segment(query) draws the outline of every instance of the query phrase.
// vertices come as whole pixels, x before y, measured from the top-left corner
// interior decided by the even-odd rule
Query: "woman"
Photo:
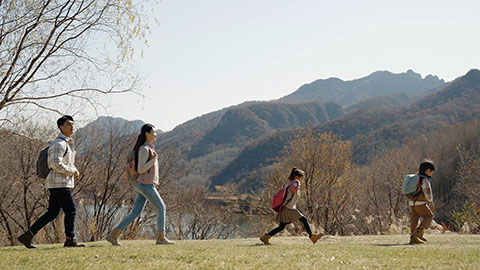
[[[314,245],[323,235],[322,233],[318,234],[312,234],[307,218],[296,208],[296,204],[300,196],[300,184],[303,179],[305,174],[303,171],[296,168],[293,168],[289,177],[288,178],[289,182],[287,185],[287,190],[284,203],[283,204],[284,207],[280,210],[275,220],[280,223],[278,227],[269,232],[261,236],[260,239],[264,244],[270,244],[269,239],[274,235],[283,230],[287,224],[291,223],[299,219],[303,224],[305,229],[309,236],[309,237]]]
[[[150,124],[146,124],[141,127],[141,132],[137,139],[134,149],[135,155],[135,167],[139,175],[134,185],[136,193],[132,210],[106,238],[112,245],[119,246],[121,245],[118,240],[120,233],[136,218],[140,215],[144,208],[147,200],[154,205],[157,210],[157,225],[156,244],[175,244],[165,237],[165,205],[157,190],[154,185],[159,185],[158,162],[158,156],[154,149],[153,142],[155,142],[157,136],[154,130],[154,126]]]

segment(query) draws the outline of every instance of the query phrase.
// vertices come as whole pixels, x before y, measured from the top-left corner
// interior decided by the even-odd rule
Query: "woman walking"
[[[322,233],[318,234],[312,234],[312,232],[306,216],[301,213],[296,207],[297,202],[300,196],[300,186],[301,182],[304,178],[305,174],[301,169],[293,168],[289,177],[288,176],[289,181],[286,192],[285,200],[283,203],[283,208],[279,212],[275,220],[280,223],[278,227],[267,233],[261,236],[260,239],[264,244],[270,244],[269,241],[271,237],[280,232],[284,229],[286,225],[295,221],[300,220],[303,224],[305,229],[309,236],[309,237],[314,245],[323,235]]]
[[[156,139],[156,135],[153,124],[146,124],[141,127],[141,132],[137,139],[134,149],[135,155],[135,168],[139,175],[134,185],[136,193],[132,210],[119,224],[111,233],[106,236],[107,241],[116,246],[122,245],[118,240],[120,233],[136,218],[141,214],[146,204],[147,199],[157,210],[157,225],[156,244],[175,244],[165,237],[165,215],[166,211],[165,205],[155,186],[159,184],[158,161],[158,155],[155,151],[153,144]]]

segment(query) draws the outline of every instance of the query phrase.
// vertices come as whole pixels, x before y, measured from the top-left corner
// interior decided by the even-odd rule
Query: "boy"
[[[410,223],[411,235],[409,244],[422,244],[428,240],[423,237],[424,232],[430,225],[434,217],[433,212],[435,210],[432,193],[431,185],[429,180],[435,171],[435,166],[431,160],[426,160],[420,164],[418,173],[419,177],[419,181],[417,189],[417,193],[414,197],[413,200],[409,199],[409,204],[411,211]],[[421,217],[421,222],[418,226],[418,222]]]

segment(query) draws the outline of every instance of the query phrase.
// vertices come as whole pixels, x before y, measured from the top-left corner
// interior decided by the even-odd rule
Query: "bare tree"
[[[239,204],[238,196],[234,196],[235,193],[223,194],[219,194],[215,197],[209,196],[207,187],[183,187],[177,186],[173,191],[176,200],[168,212],[167,228],[171,231],[173,236],[178,239],[197,239],[199,240],[217,238],[222,239],[230,238],[242,234],[241,228],[245,215],[241,211],[242,206]]]
[[[471,203],[475,203],[476,205],[480,205],[480,199],[478,195],[480,191],[480,158],[478,158],[478,153],[473,155],[468,151],[459,147],[459,151],[461,156],[461,163],[460,167],[458,171],[457,185],[454,190],[458,195],[458,196]]]
[[[134,139],[132,127],[127,124],[120,126],[115,126],[111,121],[103,126],[93,125],[86,128],[77,134],[76,138],[77,146],[77,167],[81,173],[81,177],[76,181],[76,185],[73,192],[75,197],[78,198],[79,217],[81,236],[84,240],[95,241],[101,238],[112,227],[114,222],[116,222],[118,214],[121,210],[131,199],[131,184],[126,181],[123,177],[123,170]]]
[[[355,192],[358,187],[349,175],[351,155],[351,142],[343,141],[332,135],[321,133],[317,133],[311,128],[306,128],[298,131],[294,139],[286,148],[279,163],[268,178],[265,185],[270,191],[264,193],[270,195],[264,202],[268,202],[275,191],[286,184],[289,169],[295,166],[305,171],[306,175],[301,188],[302,199],[298,205],[317,226],[322,226],[327,233],[345,233],[347,211],[351,210],[349,206],[355,197]]]
[[[40,127],[37,125],[29,125],[22,132],[24,136],[19,135],[10,131],[0,131],[0,165],[0,227],[6,236],[9,244],[14,245],[15,239],[19,232],[25,230],[32,225],[31,222],[39,217],[47,207],[47,202],[48,196],[44,184],[36,175],[35,166],[39,151],[47,145],[37,138],[52,131]]]
[[[417,152],[413,152],[408,147],[404,147],[393,149],[381,157],[376,157],[371,160],[368,166],[357,168],[355,172],[356,178],[362,187],[360,191],[360,197],[365,199],[357,203],[356,207],[361,211],[358,216],[359,221],[367,223],[366,220],[373,218],[368,224],[369,226],[363,226],[360,223],[358,227],[361,233],[375,233],[387,231],[393,223],[408,214],[408,206],[406,197],[401,192],[401,187],[404,177],[408,174],[416,172],[420,160],[417,156]]]
[[[59,98],[69,98],[95,105],[97,94],[120,93],[132,90],[136,82],[136,76],[129,76],[128,70],[121,70],[121,63],[133,55],[132,41],[136,38],[145,40],[145,33],[148,28],[148,19],[142,12],[142,5],[128,0],[7,0],[0,2],[0,126],[9,122],[13,123],[16,116],[24,116],[26,108],[38,108],[57,112],[62,109],[71,111],[74,107],[59,108],[53,101]]]

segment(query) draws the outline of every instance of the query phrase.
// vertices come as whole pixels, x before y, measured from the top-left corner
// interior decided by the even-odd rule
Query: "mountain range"
[[[280,99],[267,102],[247,102],[206,114],[186,122],[163,134],[159,138],[160,144],[176,144],[179,148],[188,152],[190,147],[200,141],[208,132],[217,127],[226,112],[235,109],[253,106],[260,103],[262,107],[274,103],[288,103],[292,104],[299,103],[300,99],[305,100],[301,103],[321,102],[319,103],[334,102],[346,108],[346,103],[342,104],[341,100],[344,100],[346,95],[355,96],[357,102],[365,101],[370,98],[398,94],[409,94],[409,100],[410,102],[422,97],[423,94],[445,85],[444,81],[433,75],[427,75],[423,80],[420,74],[409,70],[404,73],[396,74],[386,71],[381,71],[375,72],[363,78],[349,81],[344,81],[337,78],[333,78],[317,80],[310,84],[303,85],[291,94]],[[373,103],[374,106],[382,106],[378,103]],[[390,100],[396,99],[393,95]]]
[[[268,172],[268,168],[279,156],[282,150],[295,133],[295,129],[310,126],[320,132],[328,132],[338,135],[343,139],[351,140],[353,145],[353,161],[358,164],[366,164],[369,158],[380,153],[386,148],[399,145],[410,137],[436,129],[444,125],[477,117],[480,112],[479,83],[480,71],[472,70],[465,75],[451,82],[447,83],[432,74],[424,77],[410,70],[404,73],[396,74],[386,71],[375,72],[363,78],[349,81],[344,81],[337,78],[322,79],[302,86],[291,94],[276,100],[260,102],[247,102],[206,114],[181,124],[171,131],[160,134],[157,139],[157,146],[174,145],[180,150],[190,171],[180,182],[187,184],[209,185],[212,189],[217,185],[228,183],[238,184],[242,192],[260,186],[260,180],[252,172]]]

